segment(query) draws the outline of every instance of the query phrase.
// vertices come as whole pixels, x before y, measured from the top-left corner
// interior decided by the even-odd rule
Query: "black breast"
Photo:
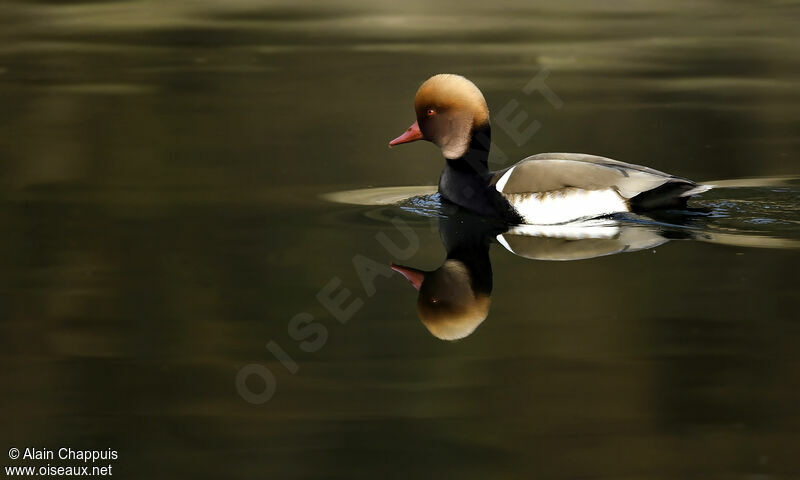
[[[480,174],[469,168],[465,169],[461,166],[449,160],[440,177],[438,189],[443,198],[464,208],[483,215],[500,218],[512,224],[522,223],[522,219],[508,202],[493,186],[489,185],[491,173]]]

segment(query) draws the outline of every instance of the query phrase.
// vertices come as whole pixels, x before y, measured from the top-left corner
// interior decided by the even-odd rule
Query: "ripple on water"
[[[703,235],[692,235],[696,238],[716,243],[740,246],[768,248],[800,248],[800,177],[773,177],[763,178],[724,180],[709,183],[716,185],[715,189],[693,200],[690,205],[695,211],[664,219],[635,216],[614,216],[613,221],[648,226],[654,229],[661,229],[702,231]],[[346,204],[377,207],[364,214],[371,218],[380,217],[387,220],[392,216],[391,210],[395,208],[395,214],[411,214],[425,218],[447,218],[448,214],[443,210],[441,199],[434,186],[404,186],[361,189],[330,193],[323,196],[326,200]]]

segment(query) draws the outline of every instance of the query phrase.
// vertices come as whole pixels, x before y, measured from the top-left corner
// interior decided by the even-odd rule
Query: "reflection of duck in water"
[[[456,340],[471,334],[488,315],[492,285],[492,272],[489,254],[489,247],[493,237],[505,230],[505,226],[470,215],[441,218],[439,224],[440,235],[447,253],[446,259],[440,267],[430,272],[393,264],[392,268],[405,276],[418,291],[417,309],[420,319],[435,337],[445,340]]]
[[[688,231],[678,231],[656,228],[652,224],[647,226],[627,223],[617,220],[605,218],[561,225],[543,226],[526,225],[514,226],[496,237],[497,241],[511,253],[529,259],[557,261],[578,260],[654,248],[672,239],[688,238],[693,235]]]
[[[685,238],[691,234],[684,231],[656,228],[653,224],[641,225],[609,219],[556,226],[519,226],[510,228],[505,224],[468,214],[457,214],[439,219],[440,235],[447,253],[445,261],[436,270],[428,271],[393,264],[392,268],[403,275],[419,292],[417,300],[417,312],[422,322],[434,336],[443,340],[456,340],[470,335],[488,315],[492,288],[492,270],[488,249],[494,238],[511,253],[525,258],[543,260],[576,260],[653,248],[666,242],[671,238]]]

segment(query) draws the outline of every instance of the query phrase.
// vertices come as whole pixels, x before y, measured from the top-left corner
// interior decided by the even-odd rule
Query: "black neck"
[[[490,127],[488,123],[474,130],[469,147],[465,154],[457,159],[448,159],[439,181],[439,192],[445,200],[483,215],[499,217],[507,222],[516,224],[522,220],[497,190],[489,186],[492,174],[488,167],[488,158],[491,141]]]
[[[491,142],[491,129],[489,123],[488,123],[473,130],[471,140],[468,149],[460,158],[454,159],[447,159],[448,166],[456,170],[466,172],[473,172],[481,176],[487,175],[489,171],[488,166],[488,159]]]

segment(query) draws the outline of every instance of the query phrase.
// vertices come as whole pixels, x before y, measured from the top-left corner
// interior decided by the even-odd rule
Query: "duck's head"
[[[421,140],[428,140],[440,147],[444,156],[449,159],[461,158],[467,151],[475,133],[489,126],[489,111],[485,100],[480,90],[469,80],[459,75],[451,74],[439,74],[431,77],[420,86],[415,97],[415,108],[417,120],[402,135],[389,142],[389,146]]]
[[[471,273],[463,262],[453,259],[449,259],[437,270],[427,272],[408,267],[393,264],[391,268],[402,274],[418,290],[417,309],[419,317],[431,334],[442,340],[456,340],[468,336],[481,324],[488,314],[491,301],[488,293],[473,290]]]

